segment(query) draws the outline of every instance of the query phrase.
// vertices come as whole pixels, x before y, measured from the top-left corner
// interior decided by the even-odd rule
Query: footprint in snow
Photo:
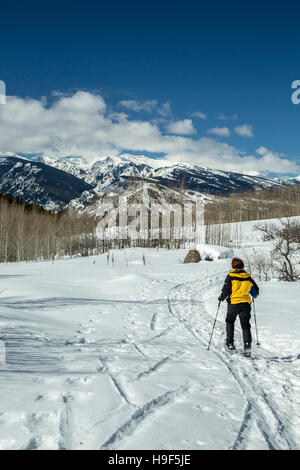
[[[94,380],[94,378],[88,377],[83,377],[77,376],[79,377],[68,377],[65,381],[66,384],[71,385],[87,385]]]

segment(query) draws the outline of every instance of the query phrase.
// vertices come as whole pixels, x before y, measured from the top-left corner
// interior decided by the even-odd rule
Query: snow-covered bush
[[[200,253],[201,259],[205,259],[207,257],[211,259],[209,260],[215,260],[220,259],[231,258],[234,256],[234,252],[232,248],[229,248],[224,246],[214,245],[202,244],[198,244],[196,247],[197,251]]]

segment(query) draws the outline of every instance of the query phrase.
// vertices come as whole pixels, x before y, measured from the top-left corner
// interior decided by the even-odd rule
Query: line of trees
[[[295,216],[300,214],[300,186],[292,185],[275,189],[250,191],[243,193],[233,193],[227,197],[221,197],[214,199],[214,201],[206,204],[204,218],[204,235],[201,242],[217,245],[234,246],[238,247],[242,244],[245,234],[243,234],[243,227],[240,222]],[[149,236],[145,239],[142,237],[132,240],[129,235],[126,240],[118,240],[112,236],[106,243],[112,248],[137,247],[149,248],[154,247],[158,247],[171,249],[186,248],[190,247],[196,244],[198,240],[196,234],[194,239],[188,240],[183,237],[178,239],[174,235],[172,213],[170,219],[170,232],[171,236],[167,239],[163,237],[163,231],[161,228],[158,239],[151,238],[150,232],[151,218],[149,212],[148,223],[148,228]],[[171,193],[168,200],[166,195],[165,202],[171,204],[178,204],[183,207],[184,201],[182,188],[178,188],[177,196],[179,196],[177,200],[172,199],[175,195]],[[195,226],[195,213],[193,213],[193,223]],[[140,201],[133,201],[137,203]]]
[[[206,206],[205,217],[205,223],[206,225],[258,220],[295,216],[300,215],[300,186],[290,185],[274,189],[270,189],[250,191],[243,193],[231,193],[228,197],[218,198]]]
[[[29,205],[17,199],[7,196],[0,196],[0,262],[10,262],[46,260],[53,260],[58,257],[79,255],[82,256],[103,251],[103,246],[97,239],[95,232],[96,226],[96,221],[86,214],[80,214],[74,210],[60,213],[53,213],[45,210],[33,204]]]
[[[206,205],[205,216],[206,238],[206,243],[220,245],[240,247],[243,237],[243,227],[238,223],[247,221],[273,219],[296,216],[300,216],[300,186],[292,185],[274,189],[250,191],[242,194],[234,193],[224,198],[218,198]]]

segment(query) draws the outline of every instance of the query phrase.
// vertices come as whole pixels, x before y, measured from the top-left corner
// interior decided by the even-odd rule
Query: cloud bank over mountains
[[[229,136],[232,132],[226,126],[221,133],[215,128],[211,128],[211,133],[217,135],[219,140],[205,136],[204,129],[201,136],[195,127],[192,119],[172,120],[170,103],[158,104],[156,100],[141,102],[134,100],[123,100],[112,112],[101,95],[83,91],[78,91],[70,95],[57,94],[49,104],[45,98],[37,99],[8,96],[6,105],[0,105],[0,152],[9,153],[35,154],[45,152],[54,154],[58,153],[62,156],[82,156],[90,160],[105,158],[109,155],[116,156],[126,151],[146,154],[150,156],[159,156],[173,162],[187,162],[215,168],[253,174],[261,172],[269,172],[281,174],[300,174],[300,169],[297,163],[269,150],[262,146],[252,156],[227,143],[220,141],[220,138]],[[242,137],[253,137],[253,130],[249,124],[234,127],[235,133]],[[160,119],[150,119],[154,111]],[[119,112],[122,107],[127,112]],[[145,117],[148,113],[150,118]]]

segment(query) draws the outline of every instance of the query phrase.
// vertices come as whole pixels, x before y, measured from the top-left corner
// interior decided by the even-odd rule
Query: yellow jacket
[[[231,304],[247,303],[251,303],[251,299],[250,294],[255,298],[259,293],[259,288],[255,282],[248,273],[243,270],[239,269],[232,269],[227,276],[223,287],[221,297],[220,295],[220,300],[224,300],[227,299],[227,302]]]

